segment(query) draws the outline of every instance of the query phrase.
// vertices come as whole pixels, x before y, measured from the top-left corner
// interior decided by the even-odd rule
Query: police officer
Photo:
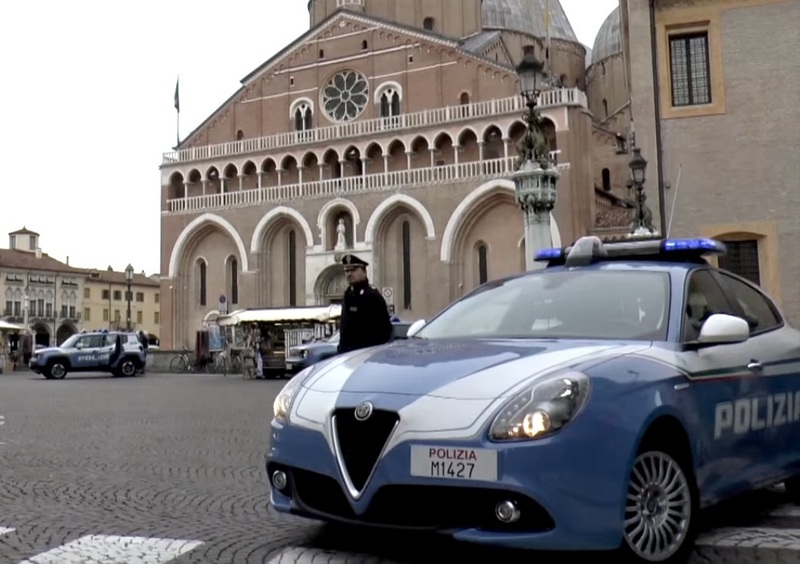
[[[345,292],[342,307],[338,352],[343,353],[368,347],[384,344],[391,339],[392,327],[386,302],[377,288],[369,283],[366,272],[367,262],[352,254],[348,254],[341,258],[349,286]]]

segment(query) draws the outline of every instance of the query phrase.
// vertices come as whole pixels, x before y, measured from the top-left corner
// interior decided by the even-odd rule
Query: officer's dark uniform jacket
[[[387,305],[379,290],[365,281],[351,286],[345,291],[340,322],[340,339],[337,352],[342,353],[387,343],[391,339],[392,326],[388,312]]]

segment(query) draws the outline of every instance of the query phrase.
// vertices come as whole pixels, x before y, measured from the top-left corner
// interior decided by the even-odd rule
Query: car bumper
[[[605,448],[609,441],[585,435],[581,440],[560,440],[566,436],[506,445],[426,441],[422,445],[431,446],[498,449],[498,480],[493,482],[415,477],[410,475],[410,446],[418,442],[401,443],[383,456],[359,499],[355,500],[346,492],[336,460],[322,433],[294,426],[285,426],[273,421],[271,446],[267,462],[268,476],[281,469],[288,477],[287,486],[281,491],[271,486],[271,504],[279,511],[317,519],[412,530],[432,530],[448,534],[458,540],[514,548],[541,550],[612,550],[619,547],[622,538],[627,460],[619,446],[620,462],[614,463],[598,452],[598,444]],[[504,525],[495,517],[495,506],[506,500],[514,501],[520,511],[519,521]]]
[[[302,359],[299,358],[295,359],[287,359],[285,367],[286,372],[290,374],[294,375],[300,372],[313,364],[313,361],[309,361],[309,359]]]
[[[40,360],[35,360],[31,359],[28,365],[30,370],[34,372],[35,373],[40,374],[42,371],[44,367],[40,362]]]

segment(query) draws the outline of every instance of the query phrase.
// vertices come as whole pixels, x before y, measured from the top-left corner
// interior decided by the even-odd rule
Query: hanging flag
[[[177,111],[180,112],[179,90],[179,77],[176,81],[176,84],[174,96],[174,106]]]

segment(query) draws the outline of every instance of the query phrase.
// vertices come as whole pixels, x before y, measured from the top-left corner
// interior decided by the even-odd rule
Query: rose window
[[[352,121],[362,113],[368,102],[368,94],[369,88],[367,80],[363,75],[355,71],[341,71],[331,78],[323,90],[322,104],[325,111],[332,120],[340,122]]]

